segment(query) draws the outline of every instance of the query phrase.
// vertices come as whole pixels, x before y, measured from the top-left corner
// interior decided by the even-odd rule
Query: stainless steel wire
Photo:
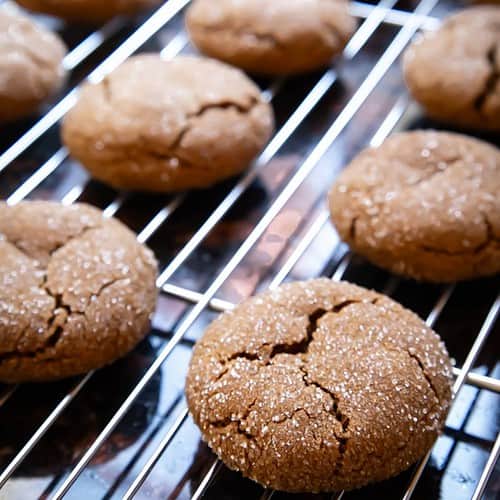
[[[485,492],[488,481],[498,460],[500,456],[500,432],[495,441],[494,445],[486,463],[480,478],[477,484],[471,500],[480,500]]]
[[[277,273],[269,285],[269,289],[273,289],[282,284],[300,257],[305,253],[323,225],[328,218],[328,214],[325,209],[312,224],[309,229],[300,241],[293,252]],[[397,124],[408,104],[406,99],[398,99],[388,116],[377,130],[370,143],[373,143],[374,138],[381,142],[390,134]],[[152,457],[148,460],[136,479],[125,495],[127,500],[133,497],[149,474],[165,448],[160,449],[161,444],[153,453]],[[206,476],[202,480],[196,491],[200,496],[209,485],[216,474],[216,469],[215,465],[221,461],[215,459],[213,464],[209,469]],[[342,261],[332,276],[332,280],[336,281],[340,281],[347,269],[347,265],[342,265]],[[383,293],[390,294],[391,289],[399,282],[398,278],[392,277],[388,282]],[[167,431],[167,435],[175,434],[180,428],[175,428],[176,423],[172,428]],[[197,299],[196,303],[203,299],[203,295],[197,293]],[[341,243],[338,237],[333,243],[333,247]],[[229,305],[225,304],[226,310],[235,307],[231,304]],[[396,109],[397,113],[392,112]],[[392,124],[389,128],[388,123]]]

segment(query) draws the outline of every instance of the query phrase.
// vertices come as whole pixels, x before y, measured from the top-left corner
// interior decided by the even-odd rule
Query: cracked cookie
[[[344,0],[276,0],[271,3],[267,0],[236,1],[232,0],[195,0],[188,10],[186,17],[186,25],[193,43],[204,53],[251,72],[274,75],[301,73],[327,66],[333,57],[340,54],[355,29],[355,21],[348,11],[348,2]]]
[[[287,284],[249,299],[215,320],[195,346],[187,377],[186,394],[190,411],[205,440],[225,464],[267,487],[293,492],[318,492],[357,488],[398,474],[420,458],[432,445],[444,423],[451,396],[451,364],[444,346],[437,335],[414,314],[385,296],[345,282],[338,283],[324,278]]]
[[[23,202],[12,207],[0,202],[0,381],[9,383],[29,381],[48,381],[82,373],[104,366],[127,353],[147,334],[157,295],[155,283],[157,268],[152,252],[137,242],[135,235],[116,219],[104,218],[99,210],[83,204],[65,206],[51,202]]]
[[[150,8],[160,3],[160,0],[71,0],[16,0],[16,2],[24,7],[33,11],[55,16],[71,21],[78,22],[89,23],[103,22],[117,15],[125,15],[132,14],[144,9]]]
[[[273,112],[269,104],[264,101],[257,86],[240,71],[214,60],[194,57],[179,57],[167,62],[154,53],[132,57],[98,84],[85,84],[76,106],[69,112],[64,121],[62,131],[63,140],[72,154],[85,166],[94,177],[117,188],[165,192],[207,187],[243,171],[266,143],[273,131]]]
[[[467,9],[449,17],[436,32],[430,32],[413,43],[406,51],[403,64],[405,79],[412,95],[424,108],[431,117],[461,127],[467,127],[485,130],[500,130],[500,8],[493,6],[482,6]]]
[[[354,250],[382,268],[412,278],[434,282],[450,282],[497,274],[500,270],[500,151],[488,143],[459,134],[431,131],[415,131],[391,135],[380,147],[367,149],[357,156],[340,175],[331,190],[329,197],[331,217],[340,235]]]
[[[35,111],[41,103],[55,93],[61,86],[65,77],[65,71],[62,65],[62,61],[66,53],[66,49],[63,43],[57,35],[40,26],[8,4],[0,7],[0,121],[11,121],[29,115]]]

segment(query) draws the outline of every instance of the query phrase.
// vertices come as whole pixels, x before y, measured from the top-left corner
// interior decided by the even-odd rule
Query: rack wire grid
[[[126,358],[103,370],[65,381],[42,385],[0,386],[0,498],[215,498],[281,498],[287,495],[265,489],[225,468],[200,440],[200,435],[188,414],[182,389],[192,346],[215,315],[259,290],[293,279],[304,279],[322,275],[345,279],[384,292],[415,311],[440,333],[456,361],[453,405],[443,434],[423,461],[396,478],[357,491],[317,496],[321,498],[497,498],[500,489],[499,380],[498,344],[499,280],[494,278],[448,286],[418,284],[389,275],[355,255],[351,255],[329,223],[324,192],[344,165],[363,147],[380,144],[393,130],[440,126],[424,119],[405,91],[399,63],[402,52],[419,30],[436,30],[442,17],[458,5],[450,0],[351,2],[351,10],[360,23],[339,61],[327,70],[291,79],[261,80],[257,82],[275,109],[277,124],[275,136],[244,175],[208,190],[167,196],[117,192],[92,180],[59,143],[58,122],[74,104],[81,80],[98,81],[136,51],[159,50],[165,59],[193,51],[183,26],[183,14],[190,0],[171,0],[135,20],[115,19],[94,31],[66,26],[41,17],[62,34],[71,49],[63,63],[72,73],[65,90],[36,118],[3,129],[0,139],[0,197],[13,204],[27,198],[91,203],[125,222],[157,253],[161,271],[157,284],[161,292],[150,336]]]

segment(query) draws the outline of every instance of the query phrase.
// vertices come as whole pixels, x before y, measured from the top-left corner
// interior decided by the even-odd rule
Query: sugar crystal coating
[[[350,284],[318,279],[313,281],[292,283],[250,299],[215,320],[195,347],[186,383],[186,392],[190,410],[202,433],[203,438],[228,466],[268,487],[293,492],[314,492],[356,488],[397,474],[411,465],[427,451],[443,426],[451,395],[451,362],[440,338],[415,315],[387,297]]]
[[[105,219],[100,211],[83,204],[64,206],[50,202],[22,202],[14,207],[0,202],[0,381],[7,382],[50,380],[82,373],[109,363],[131,350],[147,333],[156,298],[155,278],[157,266],[152,252],[137,242],[133,233],[115,219]]]
[[[500,150],[485,142],[462,135],[428,130],[401,133],[390,136],[380,147],[368,149],[360,153],[340,175],[330,191],[329,200],[332,219],[341,237],[357,252],[381,267],[399,274],[427,281],[448,282],[496,274],[500,269],[500,155]]]

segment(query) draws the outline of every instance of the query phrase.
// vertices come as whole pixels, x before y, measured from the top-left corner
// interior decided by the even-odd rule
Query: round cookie
[[[14,206],[0,203],[0,381],[9,383],[53,380],[86,372],[103,366],[126,354],[144,337],[148,330],[157,295],[155,283],[157,268],[152,252],[138,243],[133,233],[117,220],[106,218],[98,210],[82,204],[66,206],[50,202],[24,202]]]
[[[370,148],[359,154],[341,174],[331,190],[329,200],[332,219],[340,235],[354,250],[382,268],[408,277],[435,282],[449,282],[496,274],[500,268],[500,150],[485,142],[458,134],[430,131],[415,131],[391,135],[379,148]]]
[[[424,108],[431,117],[461,127],[467,127],[485,130],[500,130],[500,8],[493,6],[481,6],[467,9],[449,17],[436,32],[430,32],[413,43],[405,52],[403,65],[405,79],[412,95]]]
[[[56,92],[62,85],[65,75],[65,71],[62,65],[62,61],[66,53],[66,48],[58,36],[38,25],[9,5],[0,6],[0,122],[10,121],[32,114],[42,102]]]
[[[18,4],[33,11],[55,16],[71,21],[78,22],[88,22],[93,23],[105,21],[117,15],[123,15],[132,14],[144,9],[150,8],[160,3],[161,0],[72,0],[16,0]]]
[[[355,21],[348,11],[348,2],[344,0],[275,0],[271,3],[267,0],[195,0],[188,10],[186,17],[186,25],[193,43],[204,53],[251,72],[273,75],[291,74],[309,71],[328,65],[333,57],[341,52],[355,29]]]
[[[437,335],[414,314],[385,296],[344,282],[338,283],[323,278],[305,282],[295,282],[251,298],[215,320],[195,346],[186,382],[186,393],[190,411],[205,440],[225,464],[267,487],[292,492],[318,492],[357,488],[398,474],[420,458],[432,445],[444,423],[451,396],[451,364],[444,346]]]
[[[69,150],[89,171],[96,178],[117,188],[158,191],[163,192],[206,187],[235,175],[245,169],[266,143],[273,130],[273,109],[261,97],[258,87],[240,71],[214,60],[194,57],[180,57],[167,61],[154,54],[145,54],[131,58],[97,85],[86,84],[75,107],[67,115],[63,123],[62,137]]]

